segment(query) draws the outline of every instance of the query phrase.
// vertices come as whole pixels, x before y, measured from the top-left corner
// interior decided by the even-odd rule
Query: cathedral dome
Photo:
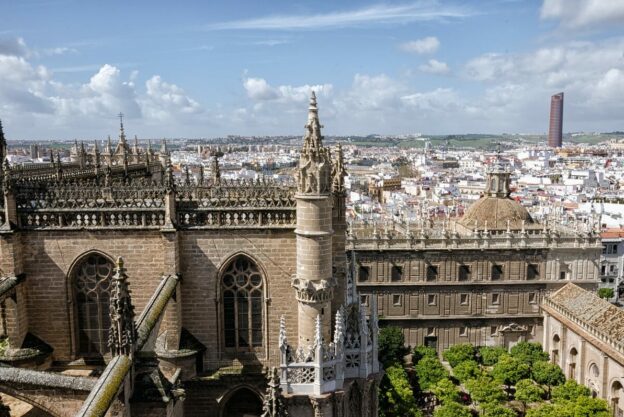
[[[518,202],[508,197],[501,197],[485,195],[469,207],[462,218],[459,223],[467,228],[472,229],[476,228],[481,229],[485,227],[489,229],[507,229],[508,225],[511,230],[518,230],[522,228],[523,223],[528,226],[534,222],[527,210]]]
[[[510,183],[510,172],[503,166],[499,155],[493,169],[488,173],[485,191],[483,196],[468,208],[459,223],[463,226],[469,229],[503,229],[518,230],[523,228],[523,225],[527,226],[533,224],[534,222],[527,210],[521,204],[509,197],[511,192]]]

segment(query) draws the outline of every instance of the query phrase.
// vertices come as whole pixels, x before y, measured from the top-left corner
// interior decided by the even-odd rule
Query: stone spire
[[[317,104],[315,93],[312,91],[308,113],[308,120],[305,126],[306,130],[303,146],[300,157],[298,175],[298,193],[317,194],[329,194],[331,187],[331,161],[328,149],[322,146],[322,142],[321,125],[319,121]]]
[[[107,140],[107,142],[104,150],[104,154],[107,155],[112,155],[112,144],[110,135],[108,135]]]
[[[263,404],[263,412],[261,417],[288,417],[289,415],[287,407],[283,400],[279,376],[277,368],[271,367],[270,371],[266,394],[265,393]]]
[[[305,126],[307,130],[304,140],[304,150],[320,150],[322,147],[322,139],[321,128],[323,127],[320,123],[318,115],[318,110],[316,96],[314,91],[312,91],[308,111],[308,120]]]
[[[125,132],[123,122],[123,113],[119,113],[118,117],[120,118],[120,127],[119,140],[119,144],[125,148],[127,145]]]
[[[115,274],[112,278],[110,302],[110,327],[108,345],[111,351],[112,356],[126,355],[131,356],[134,350],[134,346],[136,339],[136,326],[134,320],[134,311],[128,286],[127,277],[123,264],[123,260],[120,256],[117,260],[117,266]]]
[[[100,155],[100,153],[98,143],[96,139],[94,142],[94,159],[93,157],[94,165],[98,168],[101,166]]]
[[[3,130],[2,122],[0,119],[0,164],[7,156],[7,145]]]

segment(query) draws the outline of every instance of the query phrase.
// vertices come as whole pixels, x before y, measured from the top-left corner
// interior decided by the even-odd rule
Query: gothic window
[[[114,267],[112,262],[100,254],[94,253],[87,256],[76,266],[72,281],[76,308],[77,337],[78,353],[85,356],[100,356],[108,352],[108,335],[110,324],[109,308],[110,298],[110,285]]]
[[[256,264],[247,257],[239,256],[229,263],[222,277],[221,283],[222,287],[223,309],[224,341],[225,347],[240,351],[246,351],[251,350],[255,347],[261,347],[263,343],[263,281],[261,273]]]

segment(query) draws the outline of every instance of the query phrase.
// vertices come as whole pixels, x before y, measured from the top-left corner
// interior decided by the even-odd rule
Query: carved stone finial
[[[175,183],[173,175],[173,168],[171,164],[171,159],[167,157],[164,179],[164,185],[167,191],[169,192],[173,190],[175,186]]]
[[[269,379],[267,385],[267,389],[263,403],[263,412],[261,417],[289,417],[289,415],[287,407],[283,400],[281,387],[280,384],[280,380],[277,368],[272,367],[269,372]]]
[[[320,346],[322,343],[322,323],[321,319],[320,314],[316,316],[315,331],[315,346]]]
[[[344,164],[344,158],[341,144],[338,144],[336,155],[336,157],[333,163],[332,176],[332,187],[334,192],[344,192],[344,179],[347,174]]]
[[[198,183],[199,185],[203,185],[204,181],[204,166],[202,165],[200,165],[199,174]]]
[[[126,271],[124,267],[123,259],[120,256],[117,260],[115,273],[112,278],[110,301],[110,327],[108,345],[111,351],[112,356],[126,355],[129,356],[134,353],[134,344],[136,340],[136,326],[134,320],[134,311],[128,286]]]
[[[336,313],[335,319],[334,342],[335,346],[342,346],[344,342],[345,329],[344,306],[341,306]]]
[[[185,176],[185,185],[189,186],[191,182],[190,179],[190,170],[188,166],[189,165],[185,165],[185,172],[184,170]]]
[[[280,349],[285,348],[286,348],[288,344],[286,332],[286,328],[285,317],[282,315],[280,318],[279,339],[279,345]]]
[[[219,185],[221,180],[221,176],[219,163],[218,158],[215,154],[212,159],[212,165],[211,167],[213,184],[215,185]]]

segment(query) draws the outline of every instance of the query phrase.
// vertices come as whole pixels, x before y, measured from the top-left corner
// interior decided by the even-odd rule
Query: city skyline
[[[29,1],[1,5],[0,10],[8,23],[0,34],[0,115],[8,140],[115,136],[115,114],[125,112],[129,134],[144,137],[212,137],[230,134],[253,135],[300,135],[301,106],[314,88],[324,109],[327,135],[497,133],[547,133],[549,98],[559,91],[566,91],[566,132],[622,130],[624,81],[624,31],[617,26],[624,21],[624,5],[606,1],[575,0],[574,7],[563,8],[561,0],[522,1],[485,1],[469,5],[442,1],[321,3],[313,5],[279,1],[260,6],[249,2],[210,6],[189,2],[172,11],[162,2],[96,5],[85,5],[70,1]]]

